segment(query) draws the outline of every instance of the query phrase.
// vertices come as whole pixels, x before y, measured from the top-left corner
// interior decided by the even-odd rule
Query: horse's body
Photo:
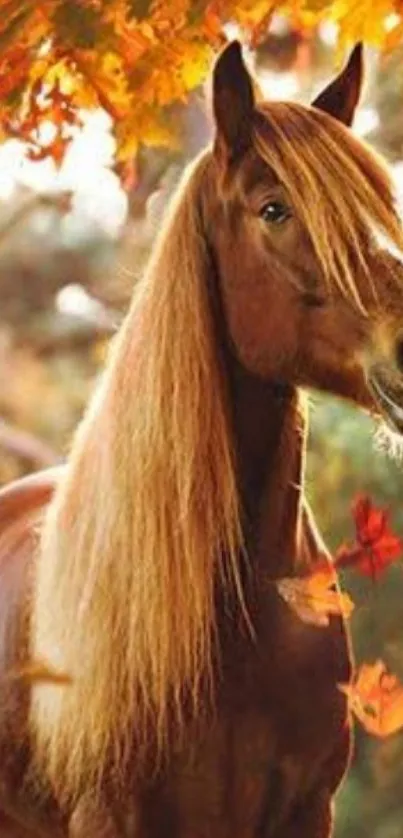
[[[350,123],[359,92],[361,61],[357,49],[347,68],[310,110],[289,105],[255,107],[251,83],[235,44],[222,55],[215,70],[214,100],[217,131],[215,147],[198,161],[180,197],[156,257],[120,333],[104,379],[76,439],[67,467],[16,484],[0,492],[0,671],[4,675],[0,721],[0,802],[4,838],[120,838],[330,838],[333,796],[347,768],[350,749],[349,713],[340,684],[349,681],[351,668],[347,635],[340,617],[321,627],[305,624],[282,600],[274,581],[309,571],[326,554],[303,494],[305,421],[298,394],[299,385],[317,386],[376,411],[368,382],[396,427],[400,424],[401,370],[397,361],[402,310],[402,269],[394,254],[403,244],[387,172],[335,119]],[[72,684],[37,683],[9,676],[33,657],[70,676]],[[338,179],[348,173],[350,189],[337,193]],[[381,306],[376,285],[383,275]],[[35,532],[42,518],[40,543]]]
[[[257,640],[253,640],[246,625],[222,621],[222,680],[217,689],[214,714],[201,725],[190,724],[185,746],[178,747],[166,771],[142,791],[128,790],[124,799],[113,804],[121,812],[122,832],[103,815],[100,820],[106,836],[125,835],[153,838],[171,836],[225,838],[251,838],[275,835],[290,838],[303,835],[305,801],[309,811],[309,836],[315,836],[330,820],[329,800],[344,773],[349,752],[349,729],[344,698],[332,688],[335,683],[347,683],[350,673],[346,637],[339,619],[325,633],[300,622],[264,581],[291,574],[295,565],[310,567],[318,558],[323,559],[323,547],[306,506],[303,512],[301,535],[297,536],[301,458],[300,415],[290,394],[273,395],[269,390],[260,394],[261,404],[255,403],[255,418],[271,425],[270,441],[286,432],[289,443],[286,467],[292,473],[280,475],[286,489],[280,508],[274,512],[281,529],[268,527],[269,538],[265,532],[271,509],[264,509],[257,533],[262,553],[257,602],[249,602]],[[35,531],[63,470],[59,467],[18,482],[0,492],[0,575],[2,634],[12,628],[29,585],[37,538]],[[19,681],[11,681],[6,698],[8,716],[11,701],[20,709],[18,723],[3,745],[11,769],[4,781],[16,787],[7,795],[9,813],[16,809],[26,829],[14,825],[7,815],[0,834],[6,838],[64,835],[66,827],[44,809],[38,820],[41,831],[35,832],[35,806],[20,794],[26,763],[25,742],[21,734],[27,724]],[[12,654],[9,634],[1,647],[1,672],[16,671],[26,657],[19,634]],[[104,835],[100,827],[95,827],[93,810],[83,806],[78,835]],[[245,408],[252,403],[251,382],[247,382]],[[266,437],[256,436],[257,426],[246,429],[255,441]]]

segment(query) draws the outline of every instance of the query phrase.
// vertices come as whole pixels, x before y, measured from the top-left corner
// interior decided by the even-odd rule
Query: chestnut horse
[[[326,553],[303,495],[306,416],[299,388],[312,387],[336,394],[387,418],[397,431],[402,427],[403,233],[387,168],[349,129],[361,91],[362,49],[356,46],[345,69],[310,106],[257,100],[237,42],[219,56],[212,77],[216,140],[186,173],[143,280],[137,285],[129,312],[113,344],[102,380],[75,438],[66,467],[23,480],[0,493],[0,643],[2,682],[0,725],[0,807],[3,814],[2,836],[59,838],[328,838],[332,830],[333,798],[349,763],[350,725],[345,696],[338,687],[351,677],[350,647],[342,620],[332,616],[328,628],[304,624],[281,598],[273,581],[307,572]],[[70,685],[9,677],[27,660],[40,660],[71,678]]]

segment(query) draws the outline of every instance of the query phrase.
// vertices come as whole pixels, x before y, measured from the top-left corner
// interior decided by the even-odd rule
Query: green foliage
[[[354,537],[350,505],[358,493],[367,493],[377,504],[390,506],[394,528],[398,535],[403,536],[403,464],[383,451],[377,450],[376,435],[377,425],[373,419],[340,401],[315,394],[312,398],[311,424],[308,460],[308,492],[321,530],[332,549]],[[403,819],[403,778],[400,769],[403,759],[403,736],[395,735],[380,743],[366,736],[357,725],[355,755],[348,780],[338,798],[336,810],[336,838],[401,838]],[[403,565],[399,561],[375,586],[371,581],[350,571],[343,574],[343,582],[356,606],[351,620],[354,648],[358,663],[383,658],[392,671],[403,679]]]

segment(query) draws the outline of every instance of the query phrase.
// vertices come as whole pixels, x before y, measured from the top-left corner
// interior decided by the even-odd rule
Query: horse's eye
[[[291,213],[290,208],[280,201],[270,201],[263,206],[260,212],[260,217],[266,222],[273,224],[282,224],[290,217]]]

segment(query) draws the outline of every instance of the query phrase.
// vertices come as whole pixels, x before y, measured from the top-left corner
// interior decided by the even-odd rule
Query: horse
[[[302,621],[280,594],[278,580],[302,577],[330,558],[303,491],[307,418],[306,387],[332,393],[385,420],[396,434],[403,432],[403,233],[391,178],[384,161],[350,130],[362,87],[362,45],[356,45],[343,69],[310,105],[262,100],[235,40],[218,55],[212,74],[214,141],[187,169],[165,219],[143,278],[136,284],[127,316],[112,342],[107,363],[74,439],[65,465],[17,481],[0,492],[0,766],[0,810],[6,838],[208,838],[329,838],[332,834],[335,796],[348,769],[352,745],[350,709],[341,685],[350,682],[353,670],[349,636],[342,616],[332,615],[326,627]],[[21,674],[29,661],[44,661],[50,676],[30,681]]]

